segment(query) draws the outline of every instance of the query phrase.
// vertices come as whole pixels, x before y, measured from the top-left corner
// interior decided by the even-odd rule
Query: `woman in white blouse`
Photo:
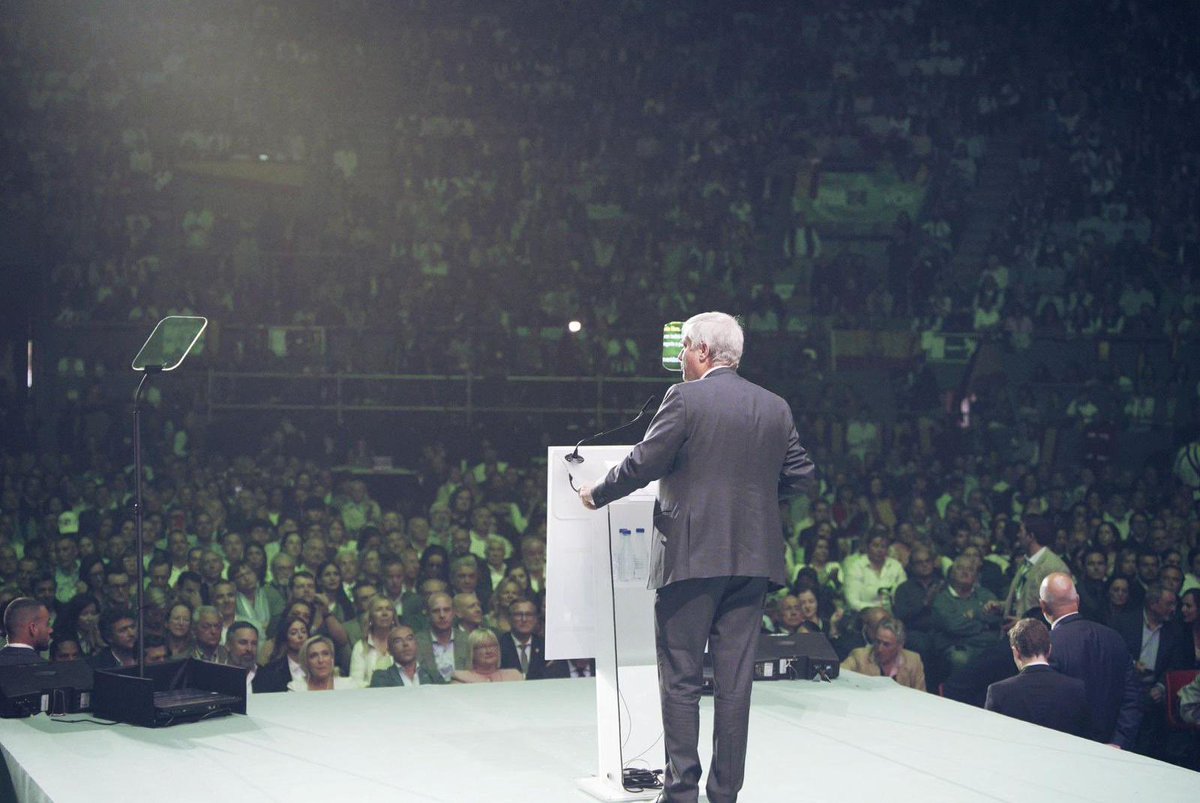
[[[298,681],[293,680],[288,686],[288,691],[319,691],[353,689],[362,686],[353,678],[345,678],[338,676],[334,656],[334,646],[332,640],[325,636],[313,636],[306,641],[300,651],[300,662],[305,674],[304,680]]]
[[[366,627],[363,628],[363,638],[354,644],[351,654],[350,667],[350,676],[364,686],[369,686],[372,675],[377,670],[387,669],[394,663],[388,648],[388,635],[395,624],[395,614],[394,603],[384,595],[376,595],[369,600]]]

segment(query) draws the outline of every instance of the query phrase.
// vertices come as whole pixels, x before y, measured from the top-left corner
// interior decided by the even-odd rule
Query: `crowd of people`
[[[44,245],[43,316],[68,327],[153,320],[167,312],[202,311],[221,325],[327,326],[388,336],[351,338],[324,351],[273,336],[210,338],[201,357],[249,368],[396,372],[493,366],[522,373],[646,374],[657,361],[654,327],[707,307],[745,313],[749,357],[796,381],[796,423],[823,476],[820,488],[784,508],[791,585],[769,602],[764,630],[826,632],[850,668],[983,705],[987,680],[1014,672],[1005,628],[1046,603],[1041,582],[1054,572],[1073,575],[1080,615],[1119,633],[1137,670],[1137,732],[1102,736],[1149,754],[1186,761],[1168,721],[1165,674],[1200,661],[1200,523],[1193,480],[1168,460],[1197,433],[1200,383],[1190,352],[1197,301],[1196,63],[1186,39],[1187,4],[1111,3],[1067,22],[1042,5],[885,0],[734,13],[717,2],[680,8],[637,2],[480,10],[472,3],[239,3],[178,5],[163,17],[130,0],[69,15],[8,9],[0,19],[0,70],[14,89],[0,131],[6,175],[0,201]],[[263,444],[226,444],[193,403],[153,412],[144,502],[146,553],[133,551],[132,471],[107,378],[122,361],[101,339],[54,356],[63,375],[81,380],[49,447],[6,387],[0,472],[0,602],[31,596],[50,612],[48,657],[112,666],[133,662],[132,584],[143,562],[147,661],[189,656],[246,666],[257,692],[588,676],[589,660],[545,661],[540,636],[545,578],[545,476],[538,437],[501,457],[472,433],[433,433],[403,461],[417,481],[387,496],[332,470],[354,449],[311,424],[271,421]],[[1010,401],[979,403],[974,428],[916,358],[898,392],[902,414],[885,414],[838,380],[821,345],[802,353],[819,321],[831,326],[975,335],[1035,361],[1038,338],[1094,342],[1097,359],[1074,376],[1035,376],[1062,398],[1016,388]],[[891,174],[925,194],[920,210],[858,237],[887,246],[882,258],[799,210],[839,168]],[[954,262],[991,139],[1024,128],[1007,217],[996,225],[982,265]],[[1127,461],[1095,441],[1154,426],[1171,428],[1170,448],[1156,459]],[[236,165],[254,197],[212,190],[196,178],[214,165]],[[309,193],[278,193],[269,167],[305,169]],[[1077,428],[1079,448],[1049,450],[1043,427]],[[1110,343],[1141,343],[1139,357],[1114,367],[1106,356]],[[584,319],[586,338],[562,336],[567,317]],[[1165,371],[1147,356],[1157,348],[1170,356]]]

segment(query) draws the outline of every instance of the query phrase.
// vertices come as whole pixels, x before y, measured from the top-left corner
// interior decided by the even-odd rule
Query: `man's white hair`
[[[733,316],[719,312],[707,312],[698,314],[688,319],[683,325],[681,333],[684,341],[696,347],[707,345],[714,364],[735,367],[739,365],[743,350],[744,335],[741,325]]]

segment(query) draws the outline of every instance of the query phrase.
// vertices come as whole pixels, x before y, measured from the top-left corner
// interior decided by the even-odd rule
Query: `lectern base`
[[[639,792],[632,792],[625,790],[617,784],[596,776],[591,776],[576,780],[578,788],[598,800],[615,803],[626,801],[633,801],[654,800],[661,790],[656,789]]]

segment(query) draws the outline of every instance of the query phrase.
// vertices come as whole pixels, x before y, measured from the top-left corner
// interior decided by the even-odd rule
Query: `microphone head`
[[[566,455],[565,455],[563,460],[573,465],[582,464],[585,460],[584,456],[579,455],[577,451]]]

